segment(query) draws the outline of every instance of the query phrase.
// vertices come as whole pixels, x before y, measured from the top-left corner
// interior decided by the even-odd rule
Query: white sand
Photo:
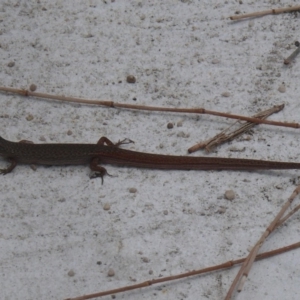
[[[20,166],[0,180],[0,281],[1,299],[62,299],[119,287],[217,264],[246,255],[299,182],[299,171],[241,172],[164,171],[107,166],[107,170],[116,177],[106,177],[103,187],[100,180],[90,180],[88,166],[77,166],[47,168],[38,166],[36,172],[27,166]],[[113,101],[125,103],[169,107],[199,107],[249,116],[275,105],[285,103],[285,109],[269,119],[300,123],[299,108],[300,57],[289,67],[283,66],[283,60],[296,48],[293,44],[298,38],[299,15],[289,14],[270,16],[234,23],[226,18],[237,11],[248,12],[289,5],[291,1],[252,1],[248,4],[237,1],[110,1],[33,1],[1,0],[0,5],[0,85],[28,89],[31,84],[36,84],[39,92]],[[25,139],[40,142],[94,143],[103,135],[114,141],[127,137],[135,141],[127,149],[164,154],[185,155],[187,148],[218,133],[234,121],[210,116],[139,112],[63,103],[1,94],[0,135],[14,141]],[[243,291],[233,299],[299,299],[299,249],[255,264]],[[250,158],[300,162],[299,130],[262,125],[254,128],[252,133],[216,149],[210,156]],[[115,299],[223,299],[238,269],[224,271],[117,295]],[[295,216],[267,240],[262,250],[266,251],[299,241],[299,216]],[[237,197],[232,201],[224,200],[224,192],[233,189]],[[136,77],[136,84],[128,84],[125,77],[130,74]],[[285,94],[278,91],[283,82],[286,88]],[[107,276],[110,268],[116,273],[112,278]],[[166,129],[169,122],[176,124],[173,129]],[[110,204],[110,210],[102,209],[106,203]],[[223,92],[230,92],[230,97],[222,97]],[[1,168],[7,164],[1,159]],[[138,190],[131,194],[130,187]],[[195,156],[208,154],[197,152]]]

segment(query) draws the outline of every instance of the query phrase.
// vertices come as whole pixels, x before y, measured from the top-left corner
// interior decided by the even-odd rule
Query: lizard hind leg
[[[113,176],[109,174],[105,168],[99,165],[100,161],[100,159],[98,158],[93,158],[90,163],[90,169],[93,171],[91,175],[90,174],[90,179],[95,179],[93,178],[101,177],[101,181],[103,185],[104,179],[102,178],[106,175],[111,176]]]
[[[12,158],[8,158],[9,162],[11,163],[8,167],[4,169],[0,169],[0,174],[5,175],[9,173],[16,167],[17,163],[17,161],[16,160]]]
[[[120,140],[116,143],[114,143],[106,137],[101,137],[97,143],[97,144],[111,146],[118,147],[125,144],[133,143],[135,142],[131,140],[127,138],[126,138],[122,140]]]

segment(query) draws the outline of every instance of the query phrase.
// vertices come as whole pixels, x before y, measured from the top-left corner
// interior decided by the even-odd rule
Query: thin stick
[[[246,121],[258,124],[266,124],[276,126],[288,127],[295,128],[300,128],[300,123],[291,123],[283,122],[271,121],[260,119],[225,113],[214,111],[207,110],[203,108],[186,109],[184,108],[169,108],[148,106],[117,103],[112,101],[100,100],[95,100],[85,99],[55,95],[40,93],[33,92],[26,90],[17,89],[6,87],[0,87],[0,91],[17,94],[24,96],[30,96],[38,98],[51,99],[69,102],[85,104],[100,105],[113,108],[119,108],[140,110],[153,111],[176,112],[182,113],[205,114]]]
[[[239,136],[253,127],[257,125],[257,124],[251,122],[247,122],[243,124],[236,130],[230,133],[227,133],[231,127],[232,127],[238,122],[236,122],[230,126],[214,137],[206,141],[197,144],[189,148],[187,152],[192,153],[200,149],[201,149],[205,148],[207,152],[210,152],[212,148],[216,147],[216,146],[226,142],[226,141],[230,141]],[[284,108],[284,104],[282,104],[261,112],[251,117],[264,119],[271,115],[271,114],[276,113],[280,111]]]
[[[300,48],[298,40],[296,43],[295,41],[295,45],[298,47],[288,58],[284,59],[284,64],[289,65],[296,57],[300,52]]]
[[[292,194],[285,203],[277,215],[264,232],[259,240],[255,245],[250,252],[248,256],[242,265],[231,286],[226,296],[225,300],[229,300],[232,296],[235,289],[238,283],[239,283],[238,289],[239,293],[242,289],[245,282],[247,278],[258,251],[268,236],[272,233],[275,228],[277,228],[279,223],[282,224],[281,219],[288,208],[291,204],[295,198],[300,192],[300,185],[295,188]]]
[[[291,211],[284,217],[280,219],[276,225],[276,227],[279,227],[280,226],[289,218],[300,209],[300,205],[297,205],[296,207],[291,210],[293,211]]]
[[[149,280],[142,283],[137,284],[123,287],[115,289],[97,293],[82,296],[73,298],[68,298],[64,300],[83,300],[95,298],[119,293],[136,289],[141,288],[148,287],[152,285],[164,282],[177,280],[188,277],[202,274],[219,270],[233,267],[234,265],[242,263],[246,258],[242,258],[240,259],[234,260],[200,270],[196,270],[177,275],[164,277],[157,279]],[[267,258],[290,251],[296,249],[300,247],[300,242],[296,243],[288,246],[277,249],[259,254],[256,256],[255,260],[261,260]]]
[[[246,18],[258,17],[271,14],[275,14],[286,13],[300,10],[300,6],[298,4],[298,6],[282,8],[273,9],[257,12],[233,16],[228,17],[232,20],[237,20],[241,19]]]

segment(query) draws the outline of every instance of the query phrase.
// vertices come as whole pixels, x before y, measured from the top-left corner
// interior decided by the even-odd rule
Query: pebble
[[[220,63],[220,60],[216,59],[213,59],[212,62],[212,64],[216,64]]]
[[[137,189],[135,188],[129,188],[129,193],[136,193],[137,191]]]
[[[227,190],[224,195],[225,199],[229,200],[231,201],[235,199],[235,194],[233,190]]]
[[[34,92],[37,88],[37,86],[35,84],[31,84],[29,88],[31,92]]]
[[[226,91],[227,92],[223,92],[221,95],[224,97],[230,97],[231,93],[230,95],[230,92]]]
[[[30,168],[34,171],[38,170],[37,169],[36,165],[32,164],[30,164]]]
[[[149,263],[150,261],[150,259],[146,257],[142,257],[142,261],[145,263]]]
[[[132,75],[128,75],[126,79],[127,83],[132,83],[132,84],[136,82],[136,78]]]
[[[71,270],[68,272],[68,276],[73,277],[75,274],[76,273],[72,270]]]
[[[9,67],[13,67],[15,64],[15,62],[10,62],[6,65]]]
[[[168,129],[172,129],[174,127],[173,123],[168,123],[167,126]]]
[[[26,119],[28,121],[32,121],[34,119],[33,114],[32,116],[31,114],[27,116]]]
[[[165,210],[163,211],[164,215],[168,215],[168,210]]]
[[[279,86],[278,91],[282,93],[285,93],[286,92],[286,88],[284,84],[283,84]]]
[[[222,214],[224,214],[226,212],[226,208],[224,207],[220,207],[217,211],[217,213]]]
[[[103,209],[107,211],[108,209],[109,211],[111,207],[110,203],[106,203],[103,205]]]
[[[108,273],[106,274],[110,277],[113,277],[115,275],[115,271],[113,269],[109,269]]]
[[[182,121],[178,121],[177,123],[177,127],[182,127],[183,126],[183,122]]]

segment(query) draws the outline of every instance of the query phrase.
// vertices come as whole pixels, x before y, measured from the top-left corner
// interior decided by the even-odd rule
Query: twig
[[[230,16],[230,19],[233,20],[237,20],[241,19],[246,18],[258,17],[271,14],[275,14],[286,13],[300,10],[300,6],[293,6],[295,7],[290,7],[273,9],[257,12],[245,14],[234,16]]]
[[[290,211],[286,216],[280,219],[276,225],[276,228],[280,226],[289,218],[300,209],[300,205],[298,205]]]
[[[172,276],[164,277],[143,282],[143,283],[136,284],[102,292],[91,294],[86,295],[73,298],[68,298],[64,300],[85,300],[115,294],[136,289],[141,288],[148,287],[152,285],[168,281],[171,281],[210,272],[233,267],[233,266],[241,263],[247,258],[240,258],[242,259],[233,260],[217,265],[200,270],[196,270],[177,275]],[[277,249],[259,254],[256,256],[255,260],[261,260],[267,258],[290,251],[296,249],[300,247],[300,242],[296,243],[288,246]]]
[[[278,227],[278,224],[282,224],[281,220],[286,220],[286,218],[282,219],[284,214],[295,198],[300,192],[300,186],[299,184],[292,194],[283,206],[280,211],[275,218],[270,224],[259,240],[250,252],[248,256],[242,265],[231,286],[226,296],[225,300],[229,300],[232,296],[235,289],[238,283],[239,283],[238,289],[239,293],[241,291],[250,271],[254,260],[257,255],[258,251],[264,242],[267,237],[274,231],[274,229]]]
[[[114,108],[119,108],[141,110],[152,111],[175,112],[183,113],[204,114],[213,115],[217,116],[222,117],[246,121],[258,124],[266,124],[276,126],[288,127],[295,128],[300,128],[300,123],[292,123],[272,121],[265,120],[257,118],[253,118],[244,116],[225,113],[214,111],[207,110],[203,108],[185,109],[187,108],[169,108],[138,105],[118,103],[112,101],[100,100],[93,100],[62,96],[58,95],[54,95],[42,93],[33,92],[26,90],[17,89],[6,87],[0,87],[0,91],[17,94],[24,96],[30,96],[38,98],[50,99],[76,103],[98,105]]]
[[[297,47],[298,47],[288,58],[284,59],[284,64],[289,65],[296,57],[300,52],[299,42],[297,40],[295,43],[296,48]]]
[[[230,141],[239,136],[253,127],[258,124],[248,122],[243,124],[236,130],[232,132],[227,134],[230,128],[234,126],[237,122],[236,122],[230,126],[214,137],[206,141],[197,144],[189,148],[187,152],[192,153],[200,149],[201,149],[205,148],[207,152],[210,152],[212,148],[216,147],[216,146],[226,142],[226,141]],[[271,115],[271,114],[276,113],[280,111],[284,108],[284,104],[282,104],[261,112],[251,117],[264,119]]]

